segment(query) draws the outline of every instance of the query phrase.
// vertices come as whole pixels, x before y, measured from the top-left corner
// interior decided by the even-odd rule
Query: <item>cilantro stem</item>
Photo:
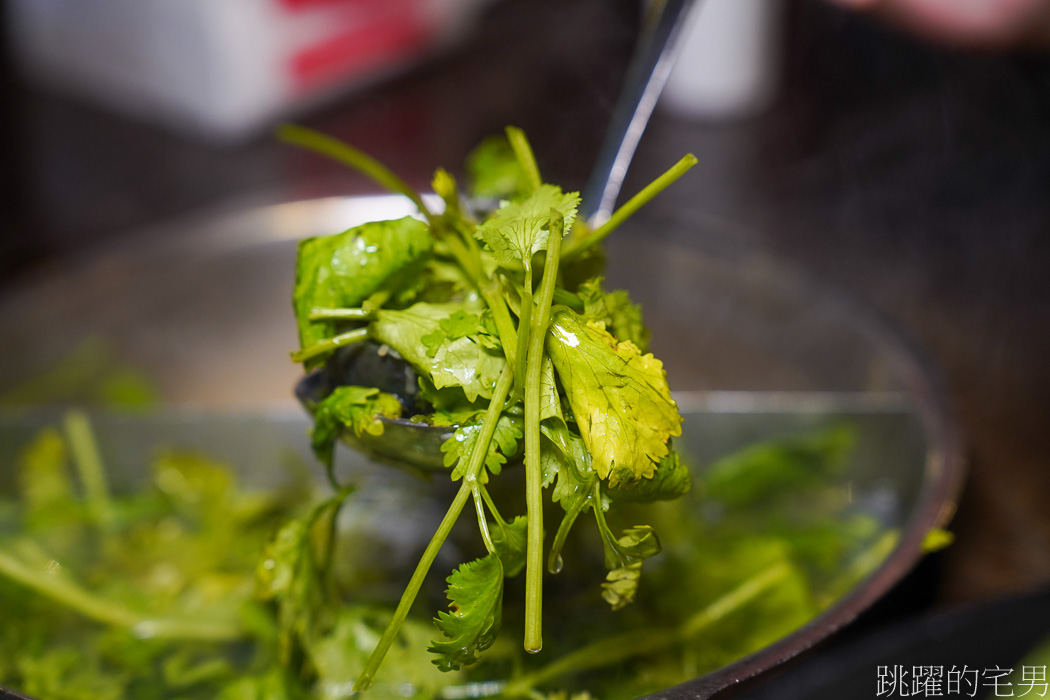
[[[115,517],[108,482],[94,434],[87,416],[82,411],[69,411],[65,416],[64,429],[85,494],[87,505],[95,524],[104,529],[109,529],[114,525]]]
[[[345,486],[336,489],[336,495],[329,503],[328,507],[332,511],[327,524],[325,535],[324,552],[319,570],[321,579],[331,586],[332,582],[331,573],[338,536],[338,524],[339,514],[349,495],[356,491],[354,486]],[[322,511],[318,511],[310,525],[315,525],[316,519],[321,516]]]
[[[489,531],[485,510],[485,506],[480,491],[479,486],[476,481],[472,485],[471,490],[478,518],[479,528],[482,538],[487,550],[490,554],[495,553],[495,547]]]
[[[392,618],[354,685],[354,691],[364,691],[371,687],[375,674],[404,622],[428,572],[441,548],[459,517],[467,501],[471,496],[499,418],[513,382],[513,367],[507,363],[500,375],[482,423],[482,427],[468,462],[460,489],[427,546],[400,600]]]
[[[561,244],[564,233],[564,219],[560,212],[552,209],[547,256],[547,263],[543,272],[537,307],[533,316],[528,349],[525,388],[525,424],[524,428],[525,448],[527,526],[525,623],[524,646],[527,652],[537,653],[542,647],[543,518],[542,513],[542,471],[540,463],[540,418],[539,411],[541,387],[541,373],[543,365],[547,329],[550,319],[550,311],[558,274]]]
[[[215,641],[228,641],[240,638],[245,634],[240,626],[213,620],[183,620],[175,618],[153,618],[125,607],[120,603],[100,597],[86,590],[66,576],[38,569],[26,564],[7,552],[0,551],[0,575],[18,583],[94,621],[128,630],[141,638],[188,639]]]
[[[450,236],[446,241],[451,252],[464,272],[481,295],[492,313],[503,350],[508,363],[513,366],[516,358],[516,331],[505,302],[496,284],[483,276],[477,247],[472,238],[464,233],[461,240]]]
[[[308,319],[312,321],[321,320],[353,320],[368,321],[374,318],[374,312],[359,308],[318,308],[314,307],[308,314]]]
[[[567,654],[534,672],[513,680],[504,688],[503,693],[507,696],[526,696],[536,686],[564,675],[578,673],[619,663],[638,655],[653,653],[670,647],[679,639],[675,629],[637,629],[595,642]]]
[[[533,309],[533,273],[531,265],[526,265],[524,284],[521,291],[521,300],[519,308],[519,321],[517,331],[516,355],[517,359],[515,374],[517,378],[515,396],[523,396],[526,377],[526,367],[529,356],[528,354],[530,333],[532,329],[531,321]]]
[[[330,353],[339,348],[367,339],[369,332],[367,328],[357,328],[342,334],[325,339],[291,354],[293,362],[303,362]]]
[[[691,616],[678,628],[650,629],[639,629],[612,636],[584,646],[532,672],[509,682],[503,690],[505,696],[528,697],[537,686],[564,675],[573,674],[621,663],[634,657],[663,651],[677,643],[695,636],[713,624],[750,603],[789,574],[791,569],[787,563],[781,562],[760,572]]]
[[[501,528],[506,528],[507,524],[506,520],[501,515],[496,505],[484,484],[479,486],[483,498],[489,510]]]
[[[687,154],[673,166],[640,191],[612,214],[608,220],[596,229],[582,237],[569,240],[562,252],[562,260],[570,260],[583,250],[601,241],[643,206],[678,179],[699,161],[693,154]]]
[[[517,127],[507,126],[505,133],[519,163],[524,170],[531,189],[537,189],[543,184],[535,157],[524,131]]]
[[[388,190],[408,197],[429,220],[432,216],[419,194],[403,180],[385,166],[367,154],[343,142],[321,133],[298,125],[286,124],[278,128],[278,137],[285,142],[308,149],[340,162],[359,172]]]
[[[601,505],[600,482],[595,479],[593,487],[592,505],[599,531],[605,547],[605,562],[607,567],[611,569],[630,563],[625,561],[622,549],[616,537],[609,526]],[[610,553],[618,559],[614,561],[610,559]]]
[[[576,294],[574,294],[562,288],[556,288],[555,290],[553,302],[567,306],[576,312],[582,314],[585,310],[585,306],[583,300]]]
[[[592,503],[589,499],[579,499],[563,517],[556,534],[548,556],[548,571],[553,574],[560,573],[561,568],[560,561],[560,556],[568,535],[581,512]]]
[[[734,589],[688,618],[681,626],[679,633],[682,638],[690,638],[701,632],[712,624],[744,606],[770,587],[786,577],[792,569],[786,562],[780,562],[764,570],[758,574],[746,580]]]
[[[402,596],[391,620],[363,670],[354,684],[354,690],[360,692],[370,688],[378,669],[401,627],[437,554],[458,518],[471,494],[470,484],[464,480],[453,501],[425,550]]]

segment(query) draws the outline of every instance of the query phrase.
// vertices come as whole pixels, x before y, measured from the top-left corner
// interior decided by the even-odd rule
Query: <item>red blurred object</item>
[[[375,22],[362,25],[307,46],[290,58],[290,69],[296,91],[307,91],[367,72],[372,68],[395,62],[401,58],[418,53],[426,47],[432,32],[414,7],[405,7],[405,14],[379,18]],[[283,0],[293,5],[340,4],[359,3],[363,0]]]
[[[235,3],[210,0],[179,0],[175,2],[144,2],[140,0],[10,0],[11,42],[29,78],[53,88],[78,94],[116,110],[223,141],[242,140],[331,97],[377,81],[415,64],[460,37],[488,0],[245,0]]]

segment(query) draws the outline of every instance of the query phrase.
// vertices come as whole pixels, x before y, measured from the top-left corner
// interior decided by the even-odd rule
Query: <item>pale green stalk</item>
[[[452,254],[491,310],[506,360],[513,366],[516,360],[516,331],[504,300],[496,283],[485,278],[482,274],[478,249],[469,234],[463,233],[462,240],[451,235],[446,241]]]
[[[562,549],[575,521],[585,508],[590,505],[590,501],[581,499],[564,515],[557,531],[548,556],[548,570],[552,573],[559,573],[561,568],[559,564]],[[599,504],[596,508],[600,508]]]
[[[237,625],[211,620],[195,620],[171,618],[152,618],[145,614],[130,609],[117,602],[94,595],[58,571],[41,570],[27,565],[11,554],[0,550],[0,575],[18,583],[85,617],[104,624],[129,630],[138,636],[145,638],[184,639],[215,641],[230,641],[244,636],[244,630]]]
[[[65,416],[64,429],[84,491],[89,511],[95,524],[105,529],[111,528],[115,520],[108,482],[93,431],[86,415],[80,411],[69,411]]]
[[[491,554],[496,552],[495,548],[488,526],[485,510],[485,504],[477,480],[472,485],[471,490],[478,520],[480,534],[487,550]]]
[[[540,420],[539,411],[541,384],[540,380],[545,350],[545,340],[550,318],[550,310],[557,279],[560,248],[564,231],[564,217],[558,212],[552,209],[547,257],[538,298],[538,305],[533,316],[528,348],[527,376],[525,383],[525,454],[527,525],[525,623],[524,648],[531,653],[537,653],[542,647],[543,514],[542,509],[542,474],[540,462]]]
[[[526,264],[524,285],[521,290],[521,300],[519,310],[519,319],[517,333],[516,355],[517,359],[515,372],[516,382],[515,397],[520,398],[525,392],[525,384],[527,376],[527,366],[530,334],[532,329],[531,323],[534,303],[532,288],[533,282],[533,273],[531,264]]]
[[[740,584],[728,593],[688,618],[683,624],[675,628],[633,630],[600,640],[569,653],[531,673],[510,681],[503,690],[505,696],[522,697],[531,695],[537,686],[562,676],[618,664],[635,657],[660,652],[699,634],[716,622],[749,604],[790,574],[791,567],[783,562],[772,566]]]
[[[308,313],[308,319],[312,321],[323,320],[353,320],[366,321],[371,320],[374,316],[374,312],[359,308],[323,308],[315,307]]]
[[[520,128],[509,126],[505,130],[509,142],[519,163],[525,172],[530,187],[534,190],[542,186],[542,181],[534,155],[526,136]]]
[[[367,328],[359,328],[325,339],[291,354],[293,362],[302,362],[328,354],[341,347],[347,346],[364,340],[368,338],[369,332]]]
[[[507,363],[500,376],[482,423],[482,427],[469,459],[460,488],[439,526],[428,544],[402,596],[391,620],[354,685],[355,691],[364,691],[370,687],[378,669],[405,620],[427,574],[443,544],[459,517],[475,486],[499,418],[513,382],[513,367]]]
[[[419,194],[392,171],[367,154],[341,141],[307,128],[296,125],[285,124],[278,129],[278,137],[285,142],[309,149],[338,161],[354,169],[387,189],[408,197],[429,220],[432,216]]]
[[[561,256],[563,261],[570,260],[583,250],[601,241],[643,206],[680,177],[698,162],[696,157],[691,154],[687,154],[668,170],[653,181],[613,213],[607,221],[596,229],[584,236],[569,241],[564,248]]]
[[[747,580],[736,588],[688,618],[680,628],[680,637],[687,639],[696,635],[714,623],[755,599],[762,593],[783,579],[791,573],[791,566],[781,561]]]

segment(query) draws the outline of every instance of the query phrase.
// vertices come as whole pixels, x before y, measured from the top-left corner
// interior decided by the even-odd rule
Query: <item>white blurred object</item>
[[[775,96],[780,65],[781,20],[783,13],[783,0],[697,0],[693,7],[682,37],[677,60],[663,92],[660,105],[665,110],[682,116],[727,119],[750,116],[767,107]]]
[[[470,22],[486,0],[9,0],[11,43],[28,74],[34,81],[88,97],[119,110],[221,141],[237,141],[269,126],[276,120],[333,95],[385,77],[454,39]]]

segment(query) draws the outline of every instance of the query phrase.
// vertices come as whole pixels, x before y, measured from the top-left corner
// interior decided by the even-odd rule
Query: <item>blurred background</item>
[[[701,162],[651,207],[648,220],[676,225],[646,233],[684,245],[760,251],[873,308],[909,336],[938,371],[965,438],[972,469],[954,529],[957,543],[928,561],[845,639],[916,614],[968,606],[1042,588],[1050,578],[1050,296],[1050,54],[1036,50],[981,51],[946,48],[816,0],[740,0],[732,8],[709,0],[690,44],[644,137],[623,191],[631,194],[689,151]],[[424,190],[436,166],[455,166],[483,138],[512,123],[527,130],[546,178],[573,189],[583,186],[602,138],[642,21],[639,3],[626,0],[280,0],[188,2],[2,0],[0,90],[0,301],[47,278],[54,270],[106,246],[127,245],[157,226],[211,210],[378,191],[372,183],[334,164],[275,142],[274,125],[288,118],[354,143]]]

